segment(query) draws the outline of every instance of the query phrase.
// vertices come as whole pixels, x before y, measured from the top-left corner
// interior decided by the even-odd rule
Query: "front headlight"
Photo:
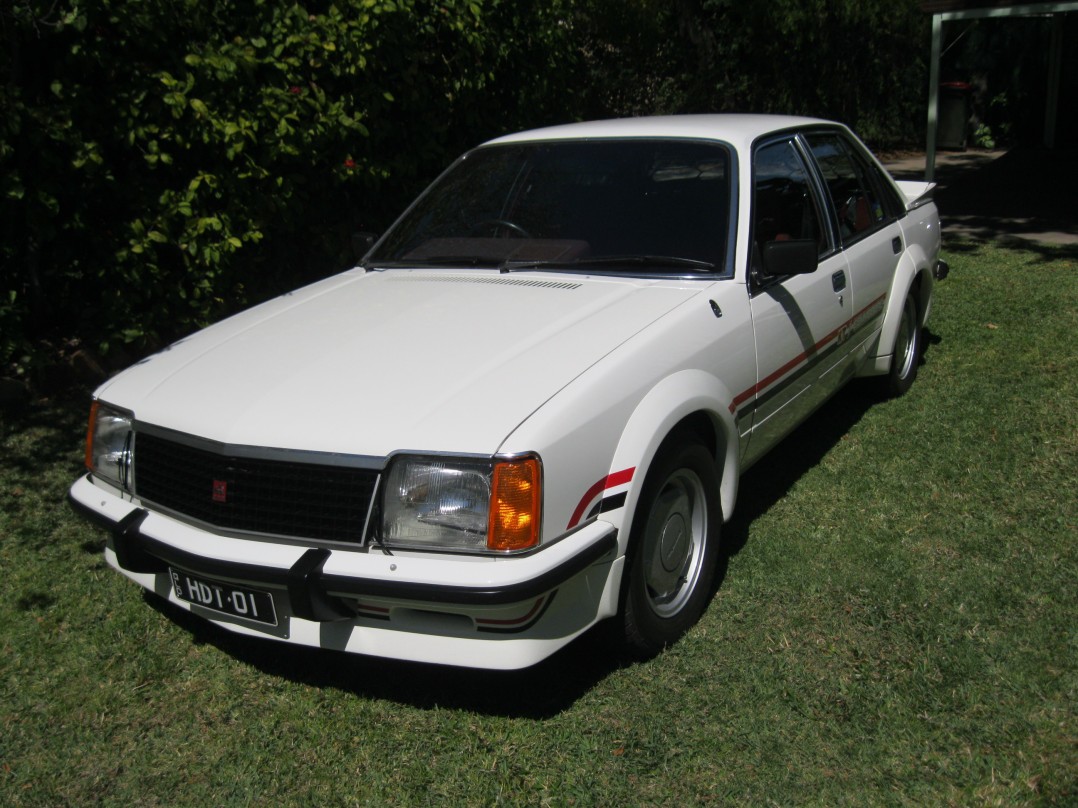
[[[541,468],[538,458],[531,456],[503,459],[469,459],[409,456],[396,457],[388,472],[383,496],[381,540],[388,546],[435,548],[469,551],[517,551],[538,545],[541,501]]]
[[[92,405],[86,440],[85,464],[90,472],[130,491],[132,460],[132,416],[100,401],[94,401]]]

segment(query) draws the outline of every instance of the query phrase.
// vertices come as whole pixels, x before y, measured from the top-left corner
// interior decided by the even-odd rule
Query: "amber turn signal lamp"
[[[93,442],[99,404],[95,399],[91,406],[85,444],[85,465],[88,470],[93,470]]]
[[[541,501],[541,468],[538,460],[535,456],[496,462],[493,471],[487,544],[488,549],[499,551],[518,551],[538,545]]]

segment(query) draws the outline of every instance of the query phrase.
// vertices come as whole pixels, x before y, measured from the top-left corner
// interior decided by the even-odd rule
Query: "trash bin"
[[[970,107],[971,85],[965,82],[954,81],[940,84],[939,109],[939,124],[937,138],[937,147],[943,149],[964,150],[967,146],[968,123],[970,118]]]

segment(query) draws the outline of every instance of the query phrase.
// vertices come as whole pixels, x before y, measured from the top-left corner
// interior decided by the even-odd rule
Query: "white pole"
[[[939,87],[942,34],[942,16],[935,13],[932,17],[932,33],[927,126],[925,180],[930,182],[934,180],[935,170],[936,146],[938,126]]]

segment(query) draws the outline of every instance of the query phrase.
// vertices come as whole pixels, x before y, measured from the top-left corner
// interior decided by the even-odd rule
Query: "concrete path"
[[[942,152],[937,155],[935,197],[940,208],[945,244],[948,239],[971,241],[1015,241],[1062,245],[1078,245],[1078,149],[1057,149],[1017,148],[1007,151],[970,150],[963,152]],[[884,164],[896,179],[924,179],[925,155],[917,154],[885,159]]]

